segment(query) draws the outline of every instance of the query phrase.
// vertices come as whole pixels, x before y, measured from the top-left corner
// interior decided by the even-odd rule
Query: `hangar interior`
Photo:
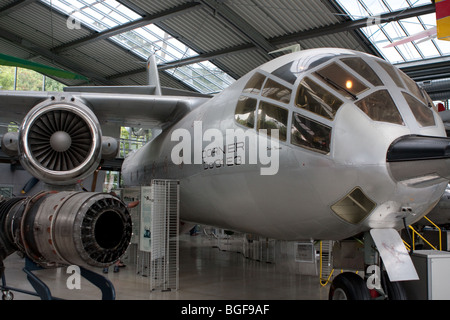
[[[385,59],[399,68],[426,90],[435,103],[442,103],[444,109],[449,110],[450,89],[450,42],[430,37],[387,48],[389,44],[425,31],[431,32],[436,26],[436,5],[428,0],[369,1],[365,0],[329,0],[323,1],[289,0],[264,1],[242,0],[147,1],[137,0],[0,0],[0,53],[6,55],[73,72],[80,77],[69,79],[55,76],[45,77],[38,87],[48,89],[46,81],[55,80],[63,86],[143,86],[149,83],[147,66],[148,56],[155,53],[162,87],[174,88],[194,95],[215,95],[258,66],[284,54],[281,50],[299,45],[301,50],[334,47],[360,51]],[[189,235],[189,228],[180,236],[179,289],[167,292],[149,290],[150,281],[142,267],[147,257],[132,244],[123,259],[127,266],[114,273],[111,267],[107,276],[115,285],[118,299],[283,299],[289,300],[328,299],[327,279],[332,270],[325,270],[331,243],[286,242],[260,238],[234,232],[230,234],[208,226],[197,226]],[[120,166],[126,153],[147,143],[149,135],[138,128],[121,128],[114,124],[109,129],[112,135],[121,135],[120,155],[103,166],[103,170],[84,181],[80,187],[107,192],[119,188]],[[17,164],[10,164],[10,158],[1,151],[1,190],[4,196],[19,195],[33,178]],[[99,293],[87,283],[81,283],[88,291],[66,290],[67,275],[62,270],[38,271],[56,294],[71,299],[95,299]],[[21,270],[24,262],[14,254],[5,260],[7,281],[10,286],[28,286]],[[13,80],[3,86],[0,90],[20,90],[20,76],[16,67]],[[0,116],[0,135],[16,130],[18,123],[4,123]],[[25,191],[33,193],[42,188],[42,183],[38,182]],[[34,299],[28,295],[17,293],[15,299]]]

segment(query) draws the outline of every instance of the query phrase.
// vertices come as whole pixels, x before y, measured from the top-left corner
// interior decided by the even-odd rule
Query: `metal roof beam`
[[[38,0],[18,0],[2,8],[0,8],[0,17],[2,17],[14,12],[17,10],[30,4],[37,1]]]
[[[395,65],[413,79],[418,82],[422,81],[443,79],[449,77],[450,71],[450,57],[446,56],[447,57],[442,57],[409,62],[397,64]]]
[[[187,58],[178,60],[171,62],[160,64],[158,66],[158,70],[166,70],[202,62],[207,60],[216,59],[229,54],[229,50],[220,50]],[[130,76],[141,73],[146,72],[146,68],[138,68],[140,69],[133,70],[126,72],[110,76],[108,79],[115,79],[123,77]],[[234,49],[233,54],[241,53],[250,50],[254,50],[255,46],[252,44],[247,44],[232,48]]]
[[[295,42],[315,37],[348,31],[365,27],[370,22],[374,22],[373,16],[372,17],[355,20],[340,22],[329,26],[316,28],[284,36],[268,39],[267,41],[273,45],[282,45],[288,43]],[[203,61],[216,59],[226,55],[237,54],[248,50],[255,49],[255,44],[247,44],[202,54],[197,56],[160,65],[159,69],[169,69]],[[418,7],[396,11],[378,16],[380,17],[376,21],[383,23],[390,22],[431,13],[435,12],[434,4],[431,4]]]
[[[360,19],[341,22],[327,26],[321,27],[299,32],[284,36],[269,39],[269,42],[275,45],[302,40],[342,32],[349,31],[365,27],[369,25],[373,25],[375,23],[386,23],[423,15],[433,13],[435,12],[435,4],[430,4],[428,5],[420,6],[396,11],[379,15],[380,16],[369,17]]]
[[[256,29],[241,17],[234,11],[221,1],[213,0],[199,0],[202,4],[211,9],[217,14],[221,16],[224,19],[240,33],[250,40],[254,45],[262,49],[267,53],[278,49],[272,44]]]
[[[92,80],[97,82],[103,85],[109,85],[116,84],[111,81],[91,71],[85,69],[79,65],[39,45],[23,38],[4,29],[0,28],[0,37],[7,40],[12,43],[34,54],[41,56],[57,63],[65,68],[82,75],[87,77]]]
[[[158,70],[165,70],[169,69],[202,62],[203,61],[217,59],[224,56],[231,54],[236,54],[255,49],[255,46],[252,44],[243,44],[245,45],[236,46],[232,48],[233,52],[230,52],[230,49],[219,50],[191,57],[170,62],[158,65]]]
[[[190,2],[164,11],[153,15],[146,16],[142,18],[101,32],[95,33],[86,37],[62,45],[55,48],[51,50],[56,53],[60,53],[72,49],[97,41],[115,36],[147,25],[156,23],[187,12],[191,10],[195,9],[201,4],[194,2]]]

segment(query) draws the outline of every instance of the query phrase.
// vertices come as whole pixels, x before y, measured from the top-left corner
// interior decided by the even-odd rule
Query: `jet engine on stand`
[[[88,176],[98,169],[101,161],[117,154],[118,146],[117,140],[110,137],[102,137],[100,125],[95,115],[83,101],[71,100],[55,95],[35,106],[24,119],[17,133],[9,133],[3,136],[2,148],[9,156],[17,156],[22,166],[38,179],[46,183],[47,190],[30,197],[17,197],[0,201],[0,276],[3,275],[3,260],[17,250],[43,268],[71,265],[106,267],[117,261],[125,252],[131,239],[132,225],[130,214],[126,206],[122,201],[111,194],[75,191],[75,186],[78,181]]]

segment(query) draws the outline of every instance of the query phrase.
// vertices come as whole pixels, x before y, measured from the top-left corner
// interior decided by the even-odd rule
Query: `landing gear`
[[[366,232],[364,235],[364,257],[360,256],[359,259],[360,263],[356,263],[348,266],[341,266],[341,269],[360,270],[365,268],[364,277],[360,276],[353,272],[344,272],[335,277],[330,288],[329,295],[329,300],[408,300],[401,281],[395,282],[391,282],[387,273],[384,262],[380,254],[370,233]],[[385,242],[391,245],[390,238],[383,238]],[[398,279],[398,275],[392,275],[392,269],[391,274],[394,279]],[[386,259],[391,258],[388,254]],[[393,236],[388,233],[387,236]],[[339,262],[336,264],[339,266]]]
[[[386,271],[383,271],[381,283],[388,300],[407,300],[407,296],[401,282],[391,282],[388,277]]]
[[[349,272],[345,272],[338,275],[333,281],[330,288],[329,295],[329,300],[370,300],[370,296],[369,291],[363,279],[358,275],[354,273]]]
[[[345,272],[338,275],[332,282],[329,293],[329,300],[372,300],[370,299],[379,300],[407,300],[407,297],[402,285],[401,282],[391,282],[388,277],[387,273],[384,271],[381,279],[382,289],[374,291],[376,289],[369,290],[366,281],[360,276],[355,273],[349,272]]]

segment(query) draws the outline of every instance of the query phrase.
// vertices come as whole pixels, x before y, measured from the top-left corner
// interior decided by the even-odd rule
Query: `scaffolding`
[[[151,213],[152,217],[151,230],[151,255],[150,284],[151,290],[160,290],[165,291],[178,290],[179,280],[179,181],[169,180],[152,180],[152,198],[153,200]]]
[[[269,263],[275,263],[275,248],[276,240],[267,238],[259,238],[261,237],[247,235],[243,241],[243,253],[246,258],[258,261]]]

